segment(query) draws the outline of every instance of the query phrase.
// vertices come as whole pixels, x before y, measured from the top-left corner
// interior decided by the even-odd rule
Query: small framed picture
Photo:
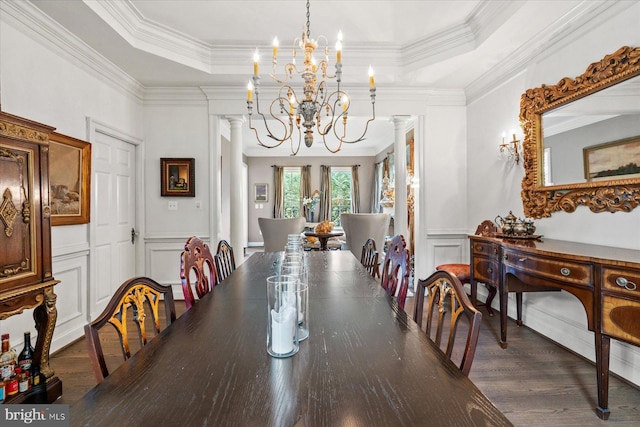
[[[195,158],[161,158],[161,197],[195,197]]]
[[[258,183],[254,185],[254,202],[268,202],[268,184],[266,183]]]

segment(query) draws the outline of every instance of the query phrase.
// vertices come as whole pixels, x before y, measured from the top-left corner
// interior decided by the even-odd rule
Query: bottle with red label
[[[15,356],[15,352],[10,348],[9,334],[4,334],[1,336],[2,344],[2,350],[0,354],[0,379],[5,380],[9,380],[12,376],[13,378],[17,360]]]

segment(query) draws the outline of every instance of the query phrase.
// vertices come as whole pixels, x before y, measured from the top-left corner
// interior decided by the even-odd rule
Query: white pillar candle
[[[276,353],[283,354],[290,353],[294,347],[294,338],[296,331],[296,309],[290,305],[281,307],[280,312],[273,309],[271,311],[271,328],[272,350]]]

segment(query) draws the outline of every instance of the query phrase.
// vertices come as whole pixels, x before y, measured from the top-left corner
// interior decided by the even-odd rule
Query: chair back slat
[[[114,294],[104,311],[90,324],[84,326],[89,355],[97,382],[100,382],[110,374],[105,359],[100,339],[100,332],[103,327],[108,324],[114,327],[118,337],[124,361],[131,357],[131,348],[129,328],[135,325],[137,332],[139,348],[148,343],[147,332],[150,328],[157,336],[161,331],[159,311],[160,300],[164,301],[166,321],[169,326],[176,318],[175,305],[171,286],[164,286],[147,277],[136,277],[128,280],[122,284]],[[132,317],[128,318],[131,311]]]
[[[198,298],[201,298],[213,289],[218,283],[214,258],[210,251],[209,246],[196,236],[192,236],[187,241],[181,256],[181,260],[180,275],[182,284],[182,288],[186,307],[188,310],[195,302],[195,297],[191,286],[195,287]],[[193,284],[191,276],[192,272],[194,276]]]
[[[216,255],[214,257],[218,282],[222,281],[233,272],[236,268],[234,253],[232,248],[230,244],[225,240],[221,240],[218,244]]]
[[[362,248],[361,258],[360,261],[367,271],[372,277],[376,278],[380,277],[378,261],[379,255],[376,249],[376,245],[374,239],[370,238],[365,242]]]
[[[462,284],[457,277],[446,271],[442,270],[434,273],[428,278],[424,280],[419,280],[415,296],[416,300],[413,318],[421,329],[425,315],[426,321],[425,333],[442,351],[442,336],[444,328],[448,328],[446,348],[443,352],[451,360],[453,352],[460,319],[467,318],[469,325],[469,329],[464,350],[459,367],[464,374],[468,376],[476,351],[482,315],[471,303]],[[425,298],[427,302],[427,308],[424,312]],[[435,321],[435,332],[433,330]]]
[[[399,306],[404,309],[408,289],[410,272],[410,256],[406,246],[405,238],[401,235],[395,235],[392,239],[386,254],[382,270],[381,285],[386,291],[388,295],[395,297]]]

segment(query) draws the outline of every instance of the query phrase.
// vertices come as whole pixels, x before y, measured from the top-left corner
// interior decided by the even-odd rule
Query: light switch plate
[[[178,205],[177,201],[169,201],[168,204],[168,210],[171,211],[177,211],[178,209]]]

